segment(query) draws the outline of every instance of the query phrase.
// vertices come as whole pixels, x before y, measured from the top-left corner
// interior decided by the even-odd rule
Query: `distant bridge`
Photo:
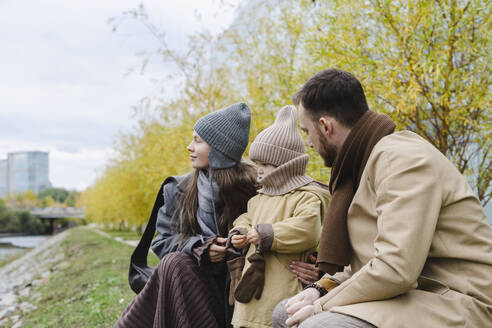
[[[85,217],[85,210],[82,208],[76,208],[70,207],[64,208],[50,207],[39,209],[34,209],[30,211],[31,214],[39,217],[42,219],[46,219],[77,218],[81,218],[81,219]]]
[[[59,219],[74,218],[80,219],[84,219],[85,215],[85,208],[75,208],[71,207],[63,208],[52,207],[42,208],[29,210],[31,214],[40,218],[44,222],[48,221],[50,226],[46,228],[48,233],[53,233],[55,229],[54,228],[54,224],[55,220]]]

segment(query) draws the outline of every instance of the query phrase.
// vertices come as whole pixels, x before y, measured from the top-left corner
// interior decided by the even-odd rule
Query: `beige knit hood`
[[[297,125],[297,111],[294,106],[285,106],[280,110],[276,119],[273,125],[260,132],[251,145],[249,155],[251,160],[273,165],[278,166],[261,180],[262,188],[259,192],[269,195],[281,195],[306,185],[314,180],[305,174],[306,166],[309,160],[309,156],[305,152],[304,142],[299,132]]]

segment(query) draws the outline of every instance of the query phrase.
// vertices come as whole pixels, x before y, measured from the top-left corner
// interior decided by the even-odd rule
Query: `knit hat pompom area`
[[[281,195],[296,189],[313,181],[313,179],[305,175],[305,171],[309,158],[305,151],[304,142],[299,132],[297,125],[297,109],[293,106],[285,106],[280,110],[274,124],[260,132],[250,147],[249,156],[251,160],[273,165],[278,167],[263,177],[261,182],[262,186],[261,192],[270,195]]]
[[[304,143],[297,126],[297,111],[294,106],[285,106],[280,110],[274,124],[260,132],[251,145],[249,155],[251,160],[273,165],[279,166],[295,158],[304,154],[305,150]]]
[[[194,128],[196,132],[205,142],[211,146],[208,156],[210,168],[221,169],[232,167],[239,163],[248,144],[251,119],[251,109],[244,103],[238,103],[208,114],[202,117],[195,123]]]

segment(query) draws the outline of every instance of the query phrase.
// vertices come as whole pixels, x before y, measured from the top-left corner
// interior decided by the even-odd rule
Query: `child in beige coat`
[[[249,200],[247,212],[236,219],[230,232],[232,245],[237,249],[242,249],[251,244],[245,257],[240,257],[227,262],[231,273],[231,293],[236,299],[232,324],[236,327],[272,327],[271,317],[273,309],[281,300],[294,295],[302,290],[302,284],[288,266],[293,261],[307,262],[309,256],[317,247],[320,236],[322,220],[329,198],[328,188],[304,174],[309,158],[305,152],[304,143],[297,127],[297,110],[292,106],[286,106],[281,109],[274,124],[261,132],[252,144],[249,152],[250,158],[258,165],[257,178],[262,187],[256,196]]]

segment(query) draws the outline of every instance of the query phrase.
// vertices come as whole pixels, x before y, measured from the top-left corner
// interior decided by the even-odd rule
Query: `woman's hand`
[[[245,235],[234,235],[233,237],[232,235],[231,241],[232,245],[237,249],[241,249],[247,246],[248,244],[247,236]]]
[[[215,241],[210,245],[208,253],[211,262],[221,262],[225,260],[226,252],[226,247],[224,246],[228,239],[220,237],[217,237]]]
[[[248,242],[249,242],[255,245],[258,245],[259,241],[259,235],[257,231],[253,228],[254,229],[249,230],[247,234],[247,238]]]
[[[295,274],[301,283],[305,284],[309,284],[315,282],[319,280],[319,268],[315,266],[315,264],[297,261],[293,261],[289,266],[294,274]]]

